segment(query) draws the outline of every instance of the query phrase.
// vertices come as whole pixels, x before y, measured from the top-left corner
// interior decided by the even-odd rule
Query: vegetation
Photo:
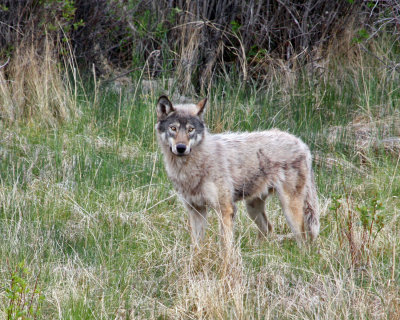
[[[191,250],[186,213],[166,176],[154,132],[156,100],[164,92],[179,98],[201,92],[201,81],[193,79],[194,89],[180,89],[185,73],[179,66],[183,58],[178,55],[178,64],[167,64],[170,51],[160,48],[162,74],[150,72],[150,56],[133,55],[132,68],[127,86],[119,85],[111,78],[127,71],[116,68],[112,55],[105,58],[115,74],[108,76],[95,66],[87,68],[74,43],[73,32],[80,32],[82,25],[66,30],[69,21],[80,22],[79,10],[92,2],[38,1],[36,5],[58,6],[56,13],[65,18],[53,33],[44,34],[40,42],[23,41],[3,54],[11,59],[0,71],[0,318],[9,319],[291,319],[396,319],[400,313],[399,235],[400,225],[400,74],[398,70],[398,33],[390,22],[374,35],[374,28],[385,13],[390,18],[386,5],[391,3],[395,13],[396,2],[370,3],[376,19],[360,29],[351,29],[347,38],[325,44],[319,59],[312,62],[273,54],[264,47],[245,49],[245,60],[238,60],[227,69],[219,58],[204,89],[210,101],[205,118],[212,132],[281,128],[300,136],[312,149],[321,209],[321,235],[315,243],[299,248],[294,241],[281,236],[290,233],[278,203],[272,196],[266,211],[277,233],[266,239],[258,239],[256,227],[240,204],[235,229],[235,253],[232,265],[227,268],[220,253],[217,214],[211,213],[204,246],[198,251]],[[235,19],[228,27],[238,40],[246,29],[244,20]],[[154,39],[136,25],[149,46],[160,35],[153,30]],[[370,5],[349,1],[340,5],[360,10]],[[127,1],[136,11],[152,1]],[[254,61],[253,68],[243,69],[240,61]],[[277,1],[276,7],[286,12],[285,1]],[[22,1],[5,3],[10,11]],[[175,6],[176,15],[184,15],[182,7]],[[117,7],[111,0],[103,9]],[[90,20],[81,21],[88,28]],[[175,86],[168,85],[173,76]]]
[[[213,1],[197,0],[123,0],[39,0],[4,0],[0,8],[0,56],[3,60],[18,54],[18,48],[26,48],[33,44],[37,55],[42,56],[49,38],[54,43],[55,53],[63,56],[71,50],[82,68],[90,69],[94,67],[97,73],[109,79],[132,72],[136,77],[145,64],[147,77],[168,77],[172,75],[179,80],[180,90],[184,93],[190,91],[193,82],[198,92],[207,93],[216,74],[239,74],[243,81],[254,80],[268,83],[276,72],[297,72],[306,64],[312,69],[322,68],[330,55],[349,51],[354,41],[359,43],[373,39],[384,30],[395,35],[397,46],[399,41],[400,5],[397,0],[376,1],[352,0],[333,1],[317,0],[298,1],[240,0]]]

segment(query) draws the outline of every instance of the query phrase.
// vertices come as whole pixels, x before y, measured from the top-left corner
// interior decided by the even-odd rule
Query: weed
[[[384,216],[382,211],[384,208],[381,201],[375,198],[371,199],[369,203],[366,205],[359,206],[354,204],[354,200],[347,194],[342,197],[338,195],[333,195],[331,199],[332,203],[329,209],[334,213],[337,234],[340,246],[341,248],[343,244],[343,234],[347,240],[349,251],[351,258],[352,266],[369,265],[371,256],[371,250],[378,235],[384,226]],[[361,230],[357,229],[357,224],[361,225]]]
[[[29,285],[29,277],[31,273],[24,263],[26,262],[21,260],[13,270],[9,265],[9,284],[6,288],[6,297],[9,301],[6,309],[7,319],[10,320],[23,319],[21,320],[37,319],[41,314],[41,306],[45,296],[42,294],[38,284],[40,272],[36,277],[33,287]]]
[[[375,198],[374,198],[366,205],[361,206],[357,206],[356,209],[360,215],[360,220],[362,225],[363,231],[361,252],[364,253],[367,251],[368,258],[367,263],[368,264],[370,257],[369,250],[372,244],[373,245],[376,238],[379,232],[383,229],[384,225],[384,216],[382,211],[384,208],[382,202]]]

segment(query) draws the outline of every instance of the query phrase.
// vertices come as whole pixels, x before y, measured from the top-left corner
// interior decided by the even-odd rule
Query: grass
[[[154,133],[156,96],[128,90],[117,93],[106,87],[88,85],[73,97],[81,115],[56,126],[43,126],[41,121],[0,125],[0,318],[12,318],[6,311],[12,302],[22,311],[30,303],[19,303],[8,296],[12,280],[11,274],[22,262],[27,271],[21,274],[26,285],[20,296],[20,301],[29,301],[41,311],[34,315],[40,319],[231,319],[395,319],[400,312],[399,238],[400,222],[400,177],[399,148],[384,143],[386,138],[399,137],[400,109],[399,75],[364,61],[362,68],[345,68],[327,73],[319,80],[302,73],[291,86],[275,80],[265,87],[217,79],[211,90],[206,118],[211,131],[260,130],[278,127],[300,136],[311,148],[315,156],[315,168],[321,208],[321,236],[315,244],[300,249],[290,240],[280,240],[275,236],[259,242],[256,228],[240,204],[235,230],[236,253],[232,267],[225,270],[220,254],[217,216],[212,212],[204,247],[196,253],[191,250],[186,214],[166,176]],[[267,205],[268,214],[278,235],[290,232],[276,200],[272,197]],[[378,229],[370,203],[374,199],[381,202],[382,230]],[[366,206],[369,224],[362,225],[361,206]],[[366,241],[370,234],[373,240],[367,248]]]

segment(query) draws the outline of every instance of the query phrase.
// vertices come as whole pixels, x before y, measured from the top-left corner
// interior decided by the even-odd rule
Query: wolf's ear
[[[207,98],[204,98],[204,99],[199,102],[198,102],[197,107],[198,111],[197,114],[201,119],[203,116],[203,115],[207,101]]]
[[[163,95],[164,96],[160,96],[157,103],[157,119],[159,120],[164,118],[170,113],[174,111],[173,105],[172,104],[168,97]]]

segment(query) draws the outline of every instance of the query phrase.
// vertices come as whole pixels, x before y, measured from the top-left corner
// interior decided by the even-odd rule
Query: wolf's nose
[[[184,153],[186,149],[186,145],[184,144],[177,144],[176,148],[178,153],[181,154],[183,154]]]

